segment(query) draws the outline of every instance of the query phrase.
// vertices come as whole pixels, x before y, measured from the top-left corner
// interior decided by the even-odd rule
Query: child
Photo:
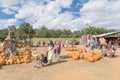
[[[43,64],[48,62],[47,57],[47,53],[49,52],[44,51],[43,55],[42,53],[40,57],[40,58],[37,62],[34,67],[39,68],[41,66],[43,66]]]
[[[107,56],[107,51],[106,46],[102,46],[102,52],[103,56]]]
[[[57,60],[58,62],[60,59],[60,55],[61,49],[61,45],[59,41],[56,41],[55,48],[55,57]]]

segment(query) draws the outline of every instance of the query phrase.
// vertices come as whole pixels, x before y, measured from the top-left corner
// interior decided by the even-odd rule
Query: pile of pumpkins
[[[71,47],[65,48],[66,51],[76,51],[80,48],[75,47],[77,46],[73,46]]]
[[[85,59],[89,62],[94,62],[102,58],[102,54],[100,53],[96,53],[92,50],[88,50],[84,48],[77,48],[77,51],[74,51],[68,54],[67,55],[68,58],[72,58],[74,60]]]
[[[0,53],[0,66],[7,65],[15,64],[28,63],[31,61],[31,52],[30,47],[26,46],[23,50],[24,51],[18,52],[19,53],[15,56],[7,56],[6,52],[4,52],[4,51]]]

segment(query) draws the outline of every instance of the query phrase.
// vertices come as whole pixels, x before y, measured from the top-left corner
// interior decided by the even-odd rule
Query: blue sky
[[[86,24],[91,25],[89,26],[102,27],[109,28],[120,29],[119,25],[120,25],[119,21],[120,21],[120,0],[0,0],[0,29],[5,28],[8,26],[12,25],[16,25],[17,28],[18,26],[24,22],[29,22],[33,27],[34,28],[39,28],[43,25],[50,29],[69,29],[74,31],[75,30],[79,30],[85,27],[87,27]]]

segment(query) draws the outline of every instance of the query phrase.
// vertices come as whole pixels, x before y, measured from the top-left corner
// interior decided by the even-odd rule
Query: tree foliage
[[[24,23],[26,22],[22,23],[19,27],[19,28],[14,27],[16,26],[9,26],[13,28],[14,28],[15,32],[12,32],[12,36],[20,39],[25,39],[29,38],[31,39],[33,35],[33,37],[42,38],[79,38],[83,35],[86,34],[96,35],[105,33],[110,32],[116,31],[117,30],[111,29],[107,29],[102,27],[98,27],[90,26],[86,28],[84,28],[80,30],[72,32],[71,30],[67,30],[63,29],[65,30],[57,29],[58,30],[50,29],[47,28],[43,25],[41,28],[37,29],[33,29],[33,26],[30,25],[30,23]],[[1,29],[0,32],[0,37],[2,38],[7,36],[8,32],[8,30],[6,29]]]
[[[32,37],[35,33],[35,30],[33,28],[30,24],[31,23],[27,23],[23,22],[25,23],[21,24],[19,28],[17,29],[16,34],[18,38],[23,39],[31,38],[31,35]]]

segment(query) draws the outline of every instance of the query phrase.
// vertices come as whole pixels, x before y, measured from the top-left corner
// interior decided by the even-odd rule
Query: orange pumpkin
[[[92,56],[94,57],[93,58],[96,60],[100,59],[98,58],[100,57],[96,54]]]
[[[79,55],[80,59],[83,59],[85,57],[83,56],[85,55],[81,54]]]
[[[14,64],[14,59],[9,60],[10,62],[10,64]]]
[[[102,54],[101,53],[97,53],[99,54],[95,54],[100,58],[98,59],[102,58]]]
[[[17,63],[20,64],[21,64],[21,63],[20,59],[17,59]]]
[[[86,54],[84,54],[84,59],[86,59],[88,55]]]
[[[0,66],[2,66],[6,64],[6,61],[5,60],[1,58],[0,61]]]
[[[29,55],[25,55],[23,58],[24,62],[26,63],[30,62],[30,56]]]
[[[72,53],[70,53],[66,56],[69,58],[73,57],[72,56]]]
[[[2,57],[6,57],[8,55],[4,52],[3,51],[0,55]]]
[[[10,65],[10,61],[6,60],[6,65]]]
[[[93,56],[95,54],[93,53],[88,53],[88,56]]]
[[[87,56],[87,61],[92,62],[96,61],[95,60],[93,57],[89,56]]]
[[[78,51],[79,53],[83,53],[83,49],[79,49]]]
[[[79,58],[79,56],[77,55],[75,55],[71,57],[75,60],[78,60]]]
[[[74,54],[78,56],[82,53],[77,52]]]

